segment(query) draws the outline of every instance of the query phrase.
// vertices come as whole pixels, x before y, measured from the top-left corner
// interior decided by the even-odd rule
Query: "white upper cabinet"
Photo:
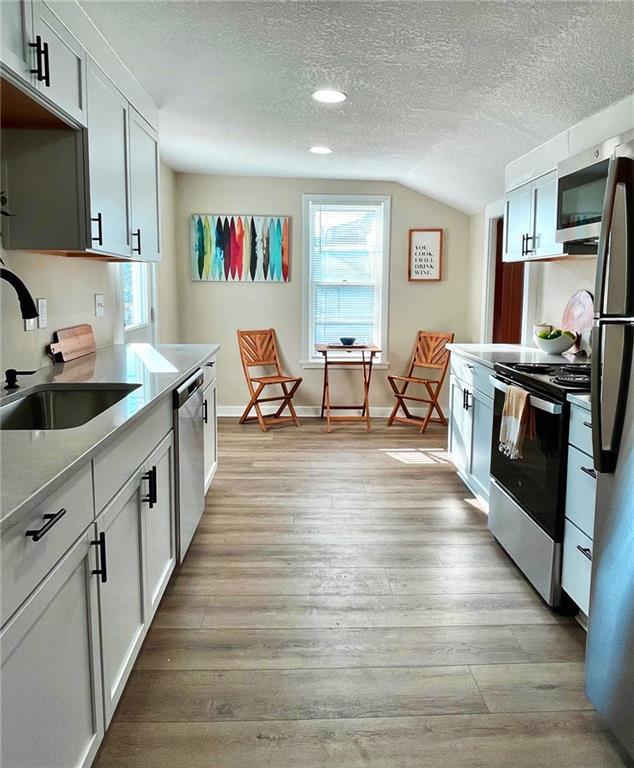
[[[504,244],[503,261],[523,261],[526,257],[526,240],[531,228],[531,203],[532,199],[531,184],[526,184],[508,193],[505,203],[504,228]]]
[[[159,224],[159,172],[158,143],[156,133],[136,110],[129,108],[130,173],[131,229],[130,233],[132,256],[143,261],[160,261]]]
[[[90,208],[92,249],[114,255],[131,256],[128,195],[128,164],[127,135],[128,103],[96,64],[90,60],[88,70],[88,143]]]
[[[85,74],[86,56],[84,48],[53,12],[44,0],[36,0],[33,4],[34,58],[35,77],[38,87],[44,95],[66,114],[82,125],[86,124]]]
[[[507,193],[505,204],[504,229],[504,245],[503,260],[507,262],[554,257],[563,255],[563,246],[555,241],[556,227],[557,183],[556,171],[552,171]]]
[[[35,67],[35,50],[28,45],[33,41],[33,20],[30,0],[1,0],[0,5],[0,33],[1,57],[3,65],[14,74],[31,85],[35,85],[35,76],[30,70]]]

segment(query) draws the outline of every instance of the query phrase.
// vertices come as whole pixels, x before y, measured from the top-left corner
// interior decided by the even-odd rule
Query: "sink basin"
[[[56,430],[72,428],[86,423],[120,401],[141,384],[116,384],[80,385],[79,386],[59,385],[41,388],[0,407],[0,430]]]

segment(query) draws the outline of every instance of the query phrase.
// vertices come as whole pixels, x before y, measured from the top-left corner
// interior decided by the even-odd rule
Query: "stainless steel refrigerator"
[[[610,162],[603,211],[597,265],[592,353],[592,422],[594,461],[597,474],[597,492],[592,560],[592,574],[586,663],[586,693],[629,754],[634,757],[634,372],[632,365],[634,340],[634,143],[619,146]]]

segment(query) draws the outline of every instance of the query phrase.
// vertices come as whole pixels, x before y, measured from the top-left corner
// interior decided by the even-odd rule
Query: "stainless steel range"
[[[561,554],[563,542],[569,407],[566,397],[568,392],[582,393],[590,391],[590,363],[585,359],[563,363],[501,363],[495,365],[495,374],[490,378],[495,388],[491,466],[491,485],[488,525],[493,534],[550,606],[559,607],[561,603]],[[534,435],[525,439],[521,458],[512,459],[499,450],[499,437],[506,390],[509,385],[520,386],[529,392],[529,401],[534,417]]]

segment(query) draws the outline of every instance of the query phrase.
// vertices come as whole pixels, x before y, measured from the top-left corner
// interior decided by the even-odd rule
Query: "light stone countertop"
[[[54,384],[137,383],[141,385],[117,403],[83,425],[74,428],[58,430],[0,430],[0,531],[12,527],[22,515],[35,506],[117,437],[120,430],[133,423],[146,411],[165,397],[219,350],[219,344],[182,344],[153,346],[149,344],[116,344],[99,350],[95,353],[67,363],[59,363],[41,368],[35,375],[18,377],[19,389],[9,394],[1,389],[0,407],[44,385]]]
[[[567,400],[572,403],[579,406],[584,408],[589,411],[591,408],[591,398],[589,394],[583,394],[567,393]]]
[[[452,343],[446,346],[454,353],[473,359],[491,368],[497,363],[524,362],[559,363],[559,364],[569,362],[568,358],[563,355],[550,355],[536,348],[513,344]]]

